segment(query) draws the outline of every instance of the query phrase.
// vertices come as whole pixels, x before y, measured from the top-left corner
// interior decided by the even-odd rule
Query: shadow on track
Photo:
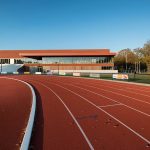
[[[40,94],[36,88],[31,84],[35,91],[36,97],[36,112],[34,125],[32,133],[32,135],[30,143],[29,150],[42,150],[43,148],[43,144],[44,128],[44,118],[42,106],[42,100]]]

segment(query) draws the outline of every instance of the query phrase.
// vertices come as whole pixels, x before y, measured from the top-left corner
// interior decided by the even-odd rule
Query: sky
[[[92,49],[107,48],[114,52],[122,49],[129,48],[133,49],[138,47],[142,47],[144,43],[150,40],[150,0],[0,0],[0,49],[6,50],[10,49],[79,49]]]

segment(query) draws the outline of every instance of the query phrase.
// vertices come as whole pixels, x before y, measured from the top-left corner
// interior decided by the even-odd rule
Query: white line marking
[[[150,95],[144,94],[139,93],[130,91],[128,90],[127,92],[126,88],[122,89],[118,88],[117,87],[116,85],[115,87],[117,88],[113,88],[114,86],[114,84],[113,87],[107,86],[109,85],[103,85],[105,84],[101,85],[103,84],[99,84],[99,86],[102,86],[98,88],[102,89],[100,88],[102,87],[106,87],[107,88],[108,87],[115,90],[124,91],[129,93],[133,93],[134,94],[143,96],[148,97],[150,97]],[[93,86],[92,82],[91,84],[90,82],[91,85],[89,86]],[[108,90],[112,92],[114,91]],[[118,86],[119,87],[120,87],[122,86]],[[131,89],[133,89],[132,87]],[[114,93],[116,93],[115,91]],[[122,95],[124,95],[123,93]],[[130,97],[129,95],[128,97]],[[146,91],[145,90],[145,92],[146,92]]]
[[[33,127],[35,115],[36,107],[36,97],[35,92],[32,86],[26,82],[21,80],[12,78],[4,77],[0,77],[1,78],[9,79],[19,81],[17,82],[21,82],[25,84],[30,88],[32,95],[32,104],[30,113],[29,118],[25,132],[21,145],[20,150],[28,150],[29,148],[30,141]]]
[[[107,85],[106,86],[104,82],[103,86],[102,84],[98,84],[99,86],[104,87],[110,87],[112,89],[117,90],[115,89],[119,90],[124,91],[127,91],[123,89],[119,89],[117,87],[123,87],[115,84],[116,85],[112,85],[116,87],[116,88],[113,88]],[[144,94],[139,93],[130,91],[128,90],[129,93],[132,93],[147,97],[150,97],[150,95]],[[143,91],[141,92],[145,91],[143,92],[148,92],[150,91],[142,90],[137,89],[139,91]],[[121,94],[123,96],[125,96],[129,98],[129,97],[132,98],[132,97]],[[109,89],[110,92],[114,93],[118,94],[117,93],[110,90]],[[150,104],[149,102],[143,101],[144,102]],[[103,80],[101,79],[94,79],[97,80]],[[129,89],[133,89],[135,88],[131,88]],[[123,83],[127,83],[125,82],[123,82],[122,80]],[[108,82],[106,81],[105,81],[106,83]],[[126,86],[125,89],[127,89]],[[114,82],[116,81],[111,81]],[[91,84],[93,84],[91,86],[94,84],[90,83]],[[80,85],[82,84],[77,84]],[[84,79],[86,79],[85,77]],[[109,82],[111,82],[110,80]],[[117,80],[116,82],[118,82]],[[99,89],[101,89],[100,87]],[[103,88],[102,90],[104,90]],[[79,76],[79,78],[80,78],[80,77]],[[88,79],[88,78],[87,77],[87,79]],[[129,84],[130,84],[130,83],[129,82]],[[134,83],[133,82],[133,84],[134,84]],[[150,86],[150,85],[149,84],[149,86]],[[94,87],[94,86],[93,85],[93,87]],[[95,86],[95,88],[96,88],[96,87]],[[147,88],[147,90],[148,90],[148,89]],[[106,90],[105,89],[105,91],[106,91]],[[108,91],[108,90],[107,89],[107,91]],[[136,98],[135,97],[135,99],[136,99]],[[140,100],[139,99],[139,101],[140,101]],[[121,82],[121,81],[120,81],[120,82]]]
[[[109,105],[99,106],[97,106],[102,108],[103,106],[103,108],[106,107],[111,107],[121,105],[123,104],[112,104],[114,105]]]
[[[31,80],[31,81],[36,82],[41,85],[48,89],[50,91],[59,99],[66,109],[76,124],[83,136],[91,150],[94,150],[94,148],[91,143],[89,139],[88,138],[80,125],[70,110],[67,106],[59,96],[60,95],[58,95],[50,88],[44,84],[38,81]]]
[[[102,90],[104,91],[113,93],[119,95],[132,99],[133,99],[140,102],[148,104],[150,104],[150,102],[139,100],[141,99],[133,98],[133,97],[122,94],[120,94],[116,92],[110,91],[112,90],[107,90],[100,88],[98,88],[94,86],[92,86],[94,84],[90,83],[91,84],[93,84],[91,85],[85,85],[83,86],[87,86]],[[137,92],[132,92],[128,91],[131,93],[133,93],[148,97],[150,97],[149,95],[136,93]],[[91,78],[87,78],[75,77],[80,79],[86,79],[86,80]],[[116,82],[121,82],[122,84],[122,82],[127,84],[131,84],[133,83],[128,83],[121,81],[116,81]],[[90,79],[93,80],[104,80],[102,79]],[[83,84],[73,83],[77,85],[81,85]],[[107,87],[109,86],[101,85],[99,86]],[[110,81],[108,80],[108,82],[115,82],[115,81]],[[75,78],[73,77],[72,77],[69,78]],[[105,80],[106,81],[107,83],[107,80]],[[116,88],[111,88],[114,89]],[[124,89],[119,89],[122,90]]]
[[[113,85],[116,87],[120,87],[126,89],[132,90],[133,88],[135,90],[135,88],[127,87],[120,86],[118,85]],[[142,92],[150,93],[150,91],[145,91],[149,89],[142,90],[140,89],[136,89],[138,92]],[[138,93],[138,94],[139,94],[140,93]]]
[[[74,94],[78,96],[86,101],[92,105],[106,114],[111,117],[125,127],[140,138],[147,143],[150,144],[150,141],[144,137],[134,130],[127,125],[125,124],[121,121],[115,117],[113,116],[109,113],[96,105],[87,99],[80,95],[74,92],[73,91],[66,88],[57,84],[51,83],[58,86],[69,91]]]
[[[94,94],[105,98],[109,100],[120,104],[135,111],[144,115],[150,117],[150,114],[148,114],[139,110],[129,106],[125,104],[113,99],[100,94],[87,89],[83,88],[70,84],[59,82],[60,83],[73,86],[78,88],[81,89],[82,89],[86,91],[90,92]]]
[[[150,93],[149,91],[145,91],[149,89],[146,88],[148,86],[149,88],[150,85],[149,84],[135,83],[131,82],[133,83],[129,82],[131,83],[127,82],[121,81],[119,82],[131,85],[139,85],[140,87],[140,89],[136,89],[136,90],[140,92],[144,92],[148,93],[146,92]],[[133,88],[131,87],[124,87],[123,86],[123,84],[119,85],[121,84],[116,84],[112,86],[119,87],[123,87],[125,90],[126,89],[135,89],[133,86]],[[108,80],[105,80],[104,85],[106,81],[107,84],[107,81],[110,82],[115,82],[116,83],[120,81],[115,81],[111,80],[113,81]],[[144,88],[141,86],[145,86],[146,87],[144,89],[146,90],[141,90],[141,88]],[[101,80],[103,80],[102,78]]]
[[[114,83],[112,82],[117,83],[121,83],[130,85],[134,85],[145,86],[145,88],[148,87],[150,87],[150,84],[141,83],[129,82],[114,80],[108,80],[99,78],[99,79],[94,78],[90,78],[78,77],[69,76],[69,77],[62,76],[58,76],[60,77],[64,78],[62,77],[67,78],[72,78],[76,79],[77,78],[85,80],[95,80],[100,81],[100,80],[105,82],[108,83],[106,82],[110,82]],[[144,91],[148,89],[146,89],[144,90],[140,90],[138,91],[143,91],[146,92]],[[118,85],[116,84],[115,84],[116,86]],[[130,88],[133,89],[135,88]],[[147,92],[149,91],[146,91]]]
[[[150,102],[143,101],[139,99],[132,97],[126,95],[120,94],[119,93],[108,90],[102,89],[103,88],[98,88],[94,86],[88,85],[83,85],[89,87],[90,87],[101,90],[103,91],[112,93],[123,96],[134,100],[137,101],[148,104],[150,105]],[[74,83],[77,85],[81,85],[82,84],[78,84]]]
[[[58,76],[60,77],[64,78],[62,77],[67,78],[72,78],[76,79],[77,78],[85,80],[95,80],[100,81],[101,80],[106,82],[110,82],[121,83],[131,85],[138,85],[148,87],[150,87],[150,84],[141,83],[129,82],[122,81],[114,80],[110,80],[99,78],[100,79],[92,78],[88,78],[80,77],[66,76],[68,77],[64,76]]]

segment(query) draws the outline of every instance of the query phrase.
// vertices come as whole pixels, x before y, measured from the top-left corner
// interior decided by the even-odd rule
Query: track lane
[[[137,85],[133,83],[133,84],[129,82],[127,82],[121,83],[116,81],[116,82],[109,80],[103,80],[99,79],[101,80],[97,79],[85,78],[71,77],[73,82],[74,81],[81,83],[79,82],[83,83],[87,83],[86,82],[88,79],[88,84],[92,83],[93,84],[98,85],[102,85],[114,88],[115,86],[118,89],[128,90],[129,92],[133,92],[133,91],[139,94],[143,93],[148,94],[150,94],[150,86],[138,85]],[[63,76],[60,77],[64,78],[64,81],[67,81],[68,80],[67,77]],[[113,86],[110,86],[110,84],[113,84]]]
[[[3,150],[7,149],[8,150],[15,150],[19,149],[22,143],[22,142],[27,125],[31,109],[32,103],[32,94],[30,88],[25,84],[18,81],[13,80],[4,78],[0,78],[0,91],[1,89],[0,96],[0,149]]]
[[[78,84],[73,85],[72,83],[72,86],[75,86],[81,89],[82,89],[82,88],[88,92],[94,93],[95,94],[100,96],[98,97],[105,97],[105,99],[110,99],[108,100],[115,101],[117,103],[119,103],[127,107],[136,111],[144,114],[145,115],[150,117],[150,103],[144,102],[146,101],[139,100],[132,98],[120,95],[118,97],[118,93],[117,95],[107,90],[99,89],[101,88],[96,88],[91,86]]]
[[[100,109],[93,103],[91,101],[81,96],[80,96],[80,94],[78,95],[78,93],[76,93],[76,92],[72,91],[72,88],[69,88],[69,89],[68,88],[66,89],[66,87],[62,87],[65,88],[66,90],[69,90],[70,92],[78,96],[82,99],[83,102],[83,99],[86,100],[86,103],[88,101],[89,104],[93,104],[91,106],[94,106],[103,112],[104,113],[108,115],[107,117],[109,116],[109,117],[111,117],[111,119],[113,118],[114,119],[113,121],[115,120],[115,121],[118,121],[113,124],[113,127],[122,126],[125,127],[125,130],[126,130],[125,133],[123,133],[123,135],[127,134],[127,132],[131,133],[130,137],[132,135],[132,136],[135,136],[135,139],[133,140],[133,139],[130,139],[130,141],[132,141],[129,145],[127,145],[124,147],[125,149],[133,149],[133,147],[132,146],[134,146],[131,143],[134,143],[135,146],[135,141],[134,141],[136,139],[137,140],[138,138],[141,138],[142,140],[146,141],[142,144],[140,142],[137,143],[136,144],[139,144],[138,146],[136,145],[136,148],[134,147],[136,149],[146,149],[146,145],[147,145],[147,143],[150,143],[150,141],[145,138],[146,138],[139,134],[138,132],[135,131],[136,131],[130,128],[129,126],[123,123],[122,121],[120,121],[119,119],[113,116],[112,114],[109,114],[108,112],[103,109],[100,108]],[[118,135],[116,136],[116,133],[113,133],[113,135],[112,136],[114,136],[113,139],[115,139],[116,140],[116,137],[117,139],[119,138],[119,139],[121,138],[121,140],[123,140],[123,141],[119,141],[119,142],[121,145],[119,145],[119,148],[118,148],[118,145],[117,145],[118,143],[114,143],[110,140],[112,142],[110,145],[112,144],[113,145],[114,149],[122,149],[123,147],[121,147],[121,145],[123,146],[123,142],[124,142],[124,140],[127,140],[125,138],[123,138],[121,134]],[[108,149],[110,149],[110,147],[109,148],[107,146],[105,147],[103,144],[103,149],[104,147],[107,149],[108,148]],[[104,137],[106,138],[106,136],[108,141],[107,142],[109,141],[108,136],[105,135]],[[100,129],[97,129],[97,132],[98,130],[103,129],[101,126]],[[89,131],[90,131],[90,129],[87,130],[87,132],[86,132],[88,134]],[[124,129],[123,128],[121,128],[121,131],[123,131]],[[96,149],[99,149],[99,147],[96,147]],[[119,124],[121,124],[121,125],[118,125],[118,122],[119,122]],[[87,122],[85,126],[87,127]],[[102,135],[98,135],[98,137]],[[130,146],[128,148],[126,146]],[[109,120],[110,118],[107,121],[109,122]],[[59,87],[61,87],[60,84]],[[108,133],[108,135],[111,135]],[[105,132],[106,130],[104,130]],[[131,132],[129,132],[130,130]],[[110,129],[113,130],[113,129]],[[128,137],[129,140],[129,137]],[[112,122],[110,121],[110,122]],[[111,138],[112,139],[112,137]],[[128,141],[128,142],[130,142]],[[148,142],[146,143],[146,142]],[[96,146],[98,146],[96,145]],[[55,87],[56,88],[56,87]],[[81,100],[80,101],[81,101]],[[89,108],[88,108],[89,109]],[[112,124],[111,124],[112,125]],[[118,130],[119,130],[119,129]],[[133,134],[134,133],[134,134]],[[115,135],[115,136],[114,136]],[[137,137],[136,137],[137,136]],[[113,143],[113,144],[112,143]],[[139,144],[140,143],[140,144]],[[141,145],[140,145],[141,144]],[[107,147],[107,148],[106,147]],[[130,148],[129,148],[130,147]]]
[[[69,87],[69,89],[70,89],[70,88]]]
[[[109,112],[124,123],[129,126],[148,139],[150,139],[149,125],[150,121],[150,117],[148,117],[140,113],[137,113],[137,111],[133,111],[133,110],[128,108],[123,105],[115,105],[115,107],[106,107],[103,109],[108,111],[106,112]],[[64,86],[64,83],[63,86],[67,88],[72,90],[80,95],[81,95],[85,98],[89,100],[93,103],[95,104],[96,103],[92,100],[95,98],[94,95],[92,95],[93,99],[89,99],[86,95],[88,94],[83,94],[84,89],[78,89],[76,86],[75,88],[67,85]],[[130,119],[129,117],[130,114]],[[145,122],[142,121],[144,120]]]
[[[141,125],[136,128],[136,130],[140,132],[140,133],[144,135],[149,139],[150,137],[149,138],[150,133],[148,131],[147,133],[149,126],[148,128],[148,123],[147,125],[148,121],[150,124],[150,122],[149,118],[145,118],[147,117],[144,118],[146,123],[142,124],[142,123],[139,124]],[[138,114],[135,114],[138,116],[134,117],[136,116],[134,115],[133,114],[131,118],[134,118],[135,121],[134,123],[132,123],[134,121],[130,120],[130,124],[131,123],[133,128],[134,128],[135,125],[134,124],[136,122],[137,125],[139,122],[142,122],[141,117],[143,120],[143,116]],[[125,109],[125,110],[122,116],[125,114],[130,114],[130,115],[134,113],[126,108],[124,108],[120,107],[122,108],[119,110],[124,110]],[[84,93],[84,92],[79,90],[81,95],[82,94]],[[116,109],[114,108],[113,108],[111,109]],[[128,120],[125,121],[128,122]],[[142,129],[142,133],[141,131]],[[69,88],[70,90],[70,87]]]
[[[115,115],[114,114],[118,112],[120,110],[118,109],[123,110],[124,113],[121,115],[124,116],[120,118],[123,119],[123,118],[126,113],[125,113],[126,111],[130,113],[127,113],[130,115],[134,112],[129,112],[129,110],[126,110],[125,112],[124,108],[119,108],[123,106],[114,106],[116,107],[112,107],[110,108],[106,107],[106,110],[111,112],[108,113]],[[38,81],[42,82],[41,81],[47,85],[48,84],[50,84],[50,85],[47,86],[53,86],[49,83],[53,82],[51,81],[55,79],[55,82],[60,80],[60,78],[56,78],[55,77],[50,80],[49,79],[48,77],[44,77],[44,81],[43,82],[43,77],[40,77],[39,75],[38,80]],[[143,143],[142,146],[140,145],[141,146],[140,149],[144,149],[146,148],[145,144],[146,146],[146,143]],[[84,121],[84,117],[85,118],[89,115],[83,117],[83,116],[76,117],[79,119],[79,120],[83,118]],[[104,145],[107,144],[108,141],[104,141],[101,139],[99,140],[104,142],[102,142]],[[111,147],[112,145],[113,147],[115,142],[116,143],[115,141],[114,143],[115,139],[112,143]],[[59,89],[56,91],[61,93],[59,94],[63,94],[59,91],[61,90]],[[144,117],[142,120],[145,120],[146,124],[147,122]],[[112,122],[108,120],[110,119],[110,118],[105,122],[109,121],[108,122],[109,125],[109,122]],[[127,138],[120,137],[125,140]],[[84,95],[85,98],[85,95],[89,95],[86,93]],[[117,146],[118,149],[121,147]],[[65,98],[67,96],[64,96],[64,100]],[[137,141],[135,142],[134,143],[134,144],[138,142]],[[132,147],[129,143],[127,143],[131,146],[130,148]],[[133,147],[134,148],[138,149],[137,148],[137,147]],[[86,131],[89,132],[89,129]],[[138,118],[142,118],[141,116]],[[105,146],[102,148],[106,147],[108,146]],[[56,86],[55,89],[53,90],[56,90]],[[72,88],[68,88],[71,89],[72,91]],[[83,92],[82,90],[81,95]],[[98,137],[99,139],[100,134]],[[32,78],[33,80],[35,79],[33,78]],[[133,117],[132,115],[131,119]],[[103,136],[106,137],[106,136],[107,135]],[[132,140],[131,140],[132,142],[134,141]],[[116,128],[118,127],[113,127]],[[105,104],[107,104],[106,102]],[[87,124],[86,122],[85,124]],[[127,137],[126,135],[125,137]],[[135,146],[137,146],[136,144]],[[125,148],[127,148],[126,146]],[[116,112],[115,111],[116,109]],[[127,118],[128,120],[128,117]],[[123,129],[122,130],[123,132]],[[116,136],[115,137],[116,139]]]
[[[88,91],[90,86],[90,88],[95,88],[91,90],[94,90],[94,91],[97,90],[97,93],[94,93],[102,97],[104,96],[106,101],[106,98],[108,101],[108,99],[113,102],[120,103],[129,108],[134,110],[147,116],[150,116],[150,109],[149,105],[145,105],[144,103],[149,104],[149,103],[138,99],[132,98],[134,97],[129,97],[121,95],[120,97],[120,94],[118,98],[118,94],[116,95],[113,93],[109,91],[104,89],[104,90],[102,89],[87,85],[88,83],[83,85],[79,84],[76,84],[76,82],[74,83],[75,85],[73,86],[79,86],[80,89],[82,86],[86,89],[87,89],[87,92],[93,92],[90,90],[91,91]],[[58,79],[57,82],[59,82]],[[60,83],[62,83],[61,81]],[[64,81],[63,83],[65,83]],[[68,84],[67,82],[66,84]],[[88,89],[86,88],[88,87]]]
[[[37,81],[33,81],[28,79],[23,79],[27,82],[28,82],[34,86],[38,90],[42,100],[43,112],[44,120],[42,124],[40,123],[36,126],[35,133],[36,135],[32,138],[31,143],[31,147],[32,147],[37,150],[44,149],[73,149],[90,149],[92,150],[92,146],[89,147],[80,131],[79,130],[75,122],[71,117],[67,110],[66,109],[55,94],[47,88]],[[41,135],[41,131],[36,130],[41,128],[39,126],[44,126],[43,133],[43,140],[42,147],[40,141],[37,137]],[[43,92],[40,91],[43,89]],[[46,95],[44,94],[47,93]],[[40,149],[39,147],[40,144]]]
[[[120,89],[119,87],[113,88],[115,87],[108,85],[110,86],[106,85],[108,86],[100,84],[92,84],[88,83],[89,85],[95,87],[95,88],[99,88],[104,90],[104,89],[106,90],[107,88],[108,91],[118,95],[125,96],[129,98],[130,98],[134,97],[135,101],[136,99],[139,100],[143,100],[144,98],[144,102],[146,102],[150,104],[150,92],[149,95],[146,93],[142,92],[142,93],[138,91],[133,92],[132,90]],[[85,84],[84,82],[83,84]],[[150,91],[150,88],[149,89]]]
[[[119,91],[119,94],[121,90],[122,95],[124,95],[128,96],[133,97],[134,94],[134,97],[139,99],[144,97],[144,100],[148,102],[150,102],[150,86],[145,89],[145,90],[139,91],[139,89],[137,88],[141,88],[144,89],[143,87],[145,86],[141,86],[141,85],[137,87],[137,85],[135,85],[134,84],[134,88],[129,89],[131,90],[126,90],[126,86],[132,87],[133,85],[131,84],[128,85],[125,81],[124,85],[122,82],[123,86],[119,86],[119,84],[117,87],[117,83],[114,87],[114,84],[117,82],[109,81],[100,80],[96,80],[90,81],[93,79],[83,78],[84,79],[80,78],[74,78],[73,77],[72,82],[80,83],[81,84],[85,84],[85,86],[87,82],[86,82],[88,79],[88,85],[94,86],[98,88],[104,89],[106,89],[104,90],[109,89],[110,92],[112,90],[114,93],[118,91]],[[71,84],[71,80],[67,81],[67,83],[70,82]],[[68,79],[64,79],[64,83],[66,80]],[[110,84],[113,84],[113,86],[110,86]],[[61,77],[64,78],[66,77]]]
[[[132,95],[132,97],[131,97],[121,94],[119,91],[117,95],[117,89],[116,92],[112,92],[107,89],[103,89],[93,86],[92,86],[87,83],[82,84],[78,84],[77,81],[75,83],[71,82],[67,83],[67,84],[71,83],[75,85],[75,86],[84,87],[86,89],[95,91],[101,95],[107,96],[110,99],[115,100],[119,103],[123,103],[123,104],[136,109],[145,113],[149,116],[150,114],[150,103],[145,101],[145,97],[142,98],[144,99],[138,99],[133,97],[136,95]]]
[[[121,99],[120,98],[119,96],[119,99],[118,101],[118,98],[117,94],[115,98],[117,99],[117,101],[115,99],[114,99],[111,98],[115,95],[114,94],[113,92],[112,95],[111,94],[111,92],[108,94],[111,95],[110,97],[108,97],[109,100],[115,102],[115,101],[118,103],[122,103],[119,101],[119,100],[124,100],[123,102],[125,102],[125,104],[123,103],[125,105],[128,107],[132,108],[130,109],[134,109],[135,106],[136,107],[137,106],[137,108],[136,108],[135,109],[137,112],[139,107],[141,109],[142,107],[142,110],[139,110],[140,113],[140,111],[144,113],[143,114],[145,113],[145,115],[149,116],[149,112],[149,110],[150,110],[148,105],[140,104],[140,106],[137,102],[133,102],[129,99],[125,99],[127,98],[125,97],[122,98],[121,96]],[[102,90],[105,92],[103,93],[104,95],[104,98],[107,93],[107,90]],[[93,87],[94,89],[95,91],[95,89],[100,90],[100,88],[96,89],[98,88]],[[134,107],[129,107],[131,106],[128,104],[132,104],[132,106],[134,106]],[[144,112],[143,110],[144,110],[148,111],[148,112]],[[99,97],[101,95],[102,97],[103,95],[99,94]],[[138,101],[142,103],[144,101]],[[81,85],[84,86],[89,86],[87,85]],[[128,105],[126,105],[127,102]],[[148,104],[150,103],[145,103]],[[92,87],[91,85],[90,87]],[[133,99],[134,101],[134,98]]]

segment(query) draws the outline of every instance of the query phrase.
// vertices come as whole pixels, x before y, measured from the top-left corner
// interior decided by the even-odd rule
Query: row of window
[[[92,64],[107,63],[111,63],[113,62],[113,58],[111,57],[42,57],[42,60],[38,60],[30,58],[24,58],[18,59],[14,59],[14,64],[18,64],[31,63],[49,64],[58,64],[56,63],[63,64]],[[10,64],[10,59],[0,59],[0,63],[5,64]]]
[[[112,62],[112,58],[110,57],[43,57],[42,60],[43,63],[46,64],[57,64],[55,63],[64,64],[90,64],[105,63],[110,63]]]
[[[0,64],[10,64],[10,59],[0,59]]]
[[[114,68],[110,66],[102,66],[102,68],[100,69],[105,70],[112,70]]]

